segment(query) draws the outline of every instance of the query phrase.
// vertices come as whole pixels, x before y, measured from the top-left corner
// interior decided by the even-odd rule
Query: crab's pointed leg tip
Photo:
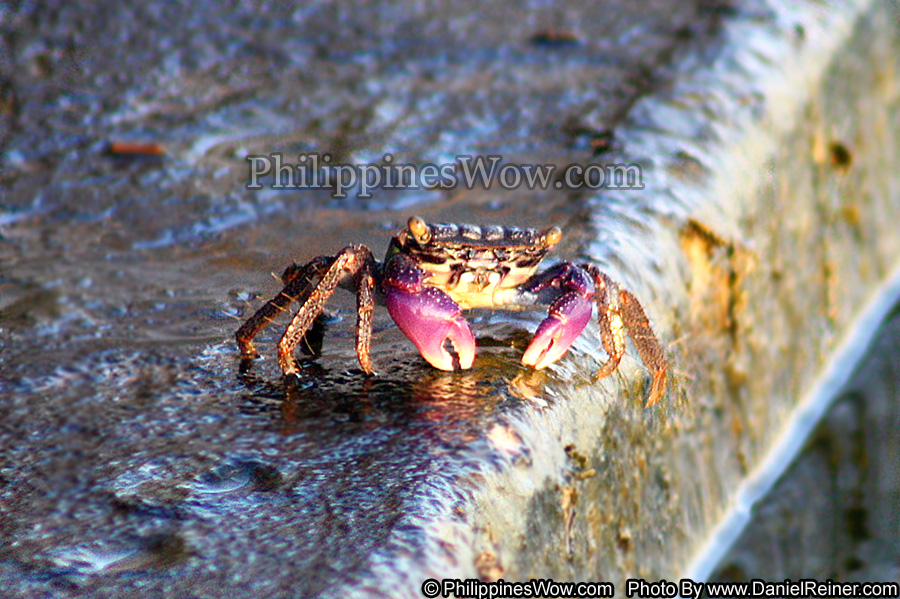
[[[649,396],[647,401],[645,407],[651,407],[657,405],[660,400],[662,399],[665,394],[667,385],[667,379],[665,370],[654,374],[653,382]]]
[[[367,364],[360,364],[360,367],[364,374],[368,376],[371,376],[376,374],[375,370],[372,367],[370,363],[365,363]]]

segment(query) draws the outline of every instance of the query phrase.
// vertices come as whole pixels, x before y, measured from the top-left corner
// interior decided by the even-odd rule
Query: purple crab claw
[[[391,317],[408,338],[415,344],[423,358],[436,368],[448,371],[454,370],[453,357],[445,347],[445,341],[449,340],[458,356],[460,367],[465,370],[471,368],[474,360],[476,343],[471,329],[467,321],[461,316],[459,307],[446,293],[434,287],[422,287],[417,291],[409,291],[394,286],[386,291],[386,303]]]
[[[560,359],[583,330],[591,318],[592,308],[591,300],[585,298],[577,292],[570,292],[561,296],[550,305],[548,317],[540,324],[532,341],[522,357],[522,363],[538,369],[542,369]]]

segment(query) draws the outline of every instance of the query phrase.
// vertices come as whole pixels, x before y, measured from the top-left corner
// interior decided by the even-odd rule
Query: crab
[[[301,304],[278,343],[278,363],[286,378],[299,372],[292,353],[310,332],[322,326],[319,320],[325,305],[339,286],[357,293],[356,353],[363,372],[374,374],[369,354],[375,303],[385,304],[390,316],[427,362],[440,370],[471,369],[477,345],[471,328],[462,311],[480,308],[511,310],[548,309],[521,359],[523,364],[540,370],[561,359],[589,322],[596,303],[602,343],[608,357],[595,376],[596,380],[614,373],[626,350],[626,332],[653,378],[647,405],[655,405],[665,393],[667,365],[664,352],[637,298],[591,263],[561,262],[536,275],[537,268],[550,249],[561,241],[562,231],[555,226],[542,230],[513,227],[426,223],[421,217],[412,216],[405,227],[391,239],[384,262],[378,262],[366,245],[351,245],[332,256],[320,256],[303,265],[292,264],[282,274],[283,290],[258,310],[236,331],[236,340],[244,359],[258,357],[252,342],[256,335],[295,300]]]

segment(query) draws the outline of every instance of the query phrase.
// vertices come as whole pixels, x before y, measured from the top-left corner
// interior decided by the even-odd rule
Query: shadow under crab
[[[361,368],[368,374],[374,373],[369,356],[373,311],[376,303],[385,305],[394,321],[431,365],[441,370],[470,369],[474,361],[476,344],[470,325],[462,316],[462,310],[481,308],[508,310],[530,310],[547,307],[548,312],[522,357],[522,363],[539,370],[560,359],[587,325],[596,302],[603,345],[609,357],[596,374],[598,379],[614,372],[626,350],[626,332],[631,338],[641,358],[654,377],[647,404],[654,405],[665,394],[667,365],[663,349],[636,297],[613,281],[594,264],[562,262],[536,275],[537,268],[549,250],[561,240],[561,230],[556,227],[540,230],[497,226],[482,227],[465,224],[430,224],[415,215],[391,240],[384,262],[378,262],[366,245],[350,245],[333,256],[320,256],[301,266],[293,263],[282,274],[283,289],[245,322],[235,334],[243,357],[251,359],[258,355],[251,340],[295,300],[301,304],[278,343],[278,362],[285,377],[298,373],[293,353],[307,334],[318,327],[317,320],[326,303],[339,286],[357,293],[356,351]],[[449,341],[455,356],[445,347]]]

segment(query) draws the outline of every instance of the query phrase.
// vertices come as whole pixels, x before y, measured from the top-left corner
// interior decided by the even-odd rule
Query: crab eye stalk
[[[561,241],[562,233],[561,229],[557,226],[553,226],[541,233],[541,240],[544,245],[548,247],[551,247],[557,244]]]
[[[430,228],[426,222],[420,216],[413,216],[408,221],[408,229],[419,244],[425,244],[431,241],[432,236]]]

